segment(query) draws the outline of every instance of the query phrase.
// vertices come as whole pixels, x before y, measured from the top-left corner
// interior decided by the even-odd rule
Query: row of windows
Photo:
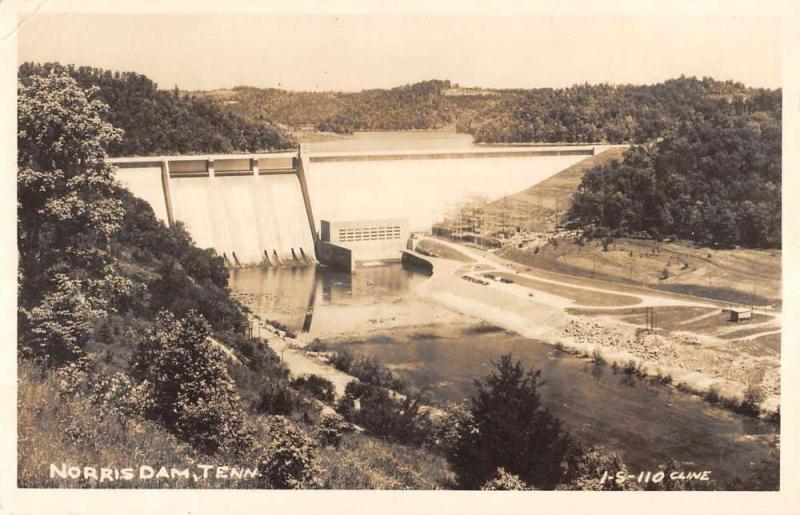
[[[349,241],[382,240],[389,239],[400,239],[401,235],[400,226],[384,226],[386,227],[356,228],[339,229],[339,241]]]

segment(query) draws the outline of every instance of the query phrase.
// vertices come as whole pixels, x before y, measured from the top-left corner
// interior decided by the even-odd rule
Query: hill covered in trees
[[[692,120],[713,117],[744,104],[763,107],[780,98],[780,92],[749,87],[737,82],[683,77],[652,85],[577,85],[566,88],[541,88],[526,90],[494,90],[475,88],[461,88],[447,80],[432,80],[390,89],[375,89],[358,92],[295,92],[247,87],[198,93],[214,100],[224,109],[253,122],[260,121],[341,133],[369,130],[396,130],[453,128],[473,135],[476,142],[496,143],[549,142],[581,143],[585,142],[640,143],[652,141]]]
[[[404,130],[437,129],[449,126],[454,122],[454,107],[442,93],[451,87],[450,81],[432,80],[390,89],[375,89],[358,92],[294,92],[270,88],[237,87],[233,89],[198,93],[218,102],[222,108],[253,122],[260,121],[287,125],[295,128],[312,127],[321,131],[349,134],[356,131]]]
[[[223,109],[209,99],[176,90],[171,91],[159,90],[157,84],[145,76],[134,72],[114,72],[97,68],[66,66],[56,63],[23,63],[19,69],[19,80],[24,84],[29,84],[32,76],[44,76],[54,71],[67,73],[84,89],[96,88],[93,98],[100,100],[109,108],[101,115],[103,119],[125,132],[120,140],[109,143],[107,150],[111,156],[206,153],[224,153],[238,151],[263,151],[293,147],[295,143],[278,128],[267,123],[247,121]]]
[[[573,223],[602,229],[618,235],[646,232],[649,236],[658,239],[666,237],[686,239],[705,245],[728,247],[737,245],[772,249],[781,246],[781,133],[780,98],[764,94],[745,102],[733,102],[725,111],[717,110],[709,117],[683,124],[656,143],[632,147],[621,161],[612,162],[588,171],[574,195],[569,215]]]

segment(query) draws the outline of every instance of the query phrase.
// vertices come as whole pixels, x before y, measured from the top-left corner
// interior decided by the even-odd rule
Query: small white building
[[[403,251],[407,244],[409,236],[408,223],[407,219],[380,219],[378,220],[336,221],[321,220],[321,228],[319,254],[320,262],[352,273],[357,262],[400,261]]]
[[[744,320],[748,320],[752,318],[752,310],[749,308],[730,308],[730,321],[735,322],[739,322]]]

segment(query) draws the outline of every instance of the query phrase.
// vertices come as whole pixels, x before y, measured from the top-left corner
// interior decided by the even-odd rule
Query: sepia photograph
[[[518,507],[464,507],[464,512],[529,513],[550,490],[593,505],[591,492],[612,491],[618,512],[630,498],[653,505],[646,492],[771,492],[797,502],[797,465],[791,465],[797,437],[781,424],[798,399],[781,384],[797,369],[785,359],[797,305],[785,272],[798,247],[783,180],[797,132],[787,138],[786,117],[797,118],[798,92],[784,95],[787,74],[799,64],[787,41],[797,23],[797,2],[653,3],[651,13],[629,2],[455,4],[336,2],[231,2],[189,7],[180,2],[123,2],[118,11],[104,3],[29,0],[4,13],[4,140],[17,174],[5,184],[7,328],[3,399],[8,404],[10,460],[2,473],[17,496],[43,495],[57,512],[59,495],[103,491],[121,505],[132,488],[157,497],[190,490],[209,496],[256,490],[262,503],[234,510],[263,511],[278,490],[355,491],[313,509],[346,514],[366,491],[475,491],[476,503],[513,496]],[[198,498],[162,512],[204,512]],[[697,512],[728,510],[713,503],[672,507]],[[371,512],[400,510],[385,497]],[[109,513],[86,503],[72,513]],[[670,497],[659,497],[658,509],[670,511]],[[454,511],[429,504],[426,514]],[[19,500],[10,513],[28,513]],[[796,514],[800,503],[780,508]]]

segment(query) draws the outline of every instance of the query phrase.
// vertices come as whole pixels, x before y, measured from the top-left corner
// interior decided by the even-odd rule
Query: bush
[[[136,349],[132,367],[134,377],[147,384],[148,394],[152,402],[147,412],[148,416],[158,421],[181,438],[203,452],[212,454],[221,449],[234,450],[244,447],[248,439],[244,426],[244,416],[234,384],[227,370],[225,358],[220,350],[211,346],[207,340],[211,328],[203,317],[191,311],[185,319],[176,319],[171,313],[161,312]]]
[[[253,406],[256,412],[277,415],[290,415],[296,411],[300,403],[297,393],[289,387],[288,383],[282,380],[274,381],[268,379],[259,386],[256,400]]]
[[[295,388],[304,391],[313,397],[327,403],[333,403],[335,399],[335,388],[332,382],[324,378],[317,375],[312,374],[299,377],[292,381],[291,385]]]
[[[571,448],[567,462],[568,473],[564,483],[558,489],[590,491],[625,490],[633,488],[634,482],[626,481],[621,484],[616,481],[616,473],[621,472],[627,476],[628,470],[621,458],[615,453],[608,453],[596,447],[585,449],[575,443]],[[604,473],[608,474],[607,479],[603,483]]]
[[[345,373],[349,373],[355,358],[349,351],[345,350],[341,350],[334,353],[329,359],[330,363],[337,369]]]
[[[430,439],[432,429],[430,421],[427,416],[420,411],[421,399],[418,395],[409,395],[403,398],[399,398],[387,389],[370,383],[352,381],[346,386],[345,395],[337,407],[339,413],[352,422],[364,428],[368,433],[385,438],[392,441],[414,445],[421,445]],[[355,408],[357,400],[359,404],[358,410]]]
[[[83,353],[83,347],[91,335],[95,319],[105,313],[95,308],[89,296],[84,293],[80,281],[72,280],[65,275],[59,273],[55,279],[56,285],[53,291],[47,293],[39,305],[30,310],[26,322],[20,332],[24,334],[22,349],[24,354],[50,366],[57,366],[79,358]]]
[[[472,425],[473,421],[469,406],[465,403],[448,403],[440,408],[441,415],[432,418],[430,439],[428,445],[437,450],[444,456],[450,455],[458,445],[460,436],[464,430]]]
[[[365,356],[358,359],[354,360],[350,366],[349,373],[355,376],[362,382],[399,392],[405,391],[406,387],[402,380],[394,376],[392,372],[382,365],[378,359],[369,356]]]
[[[282,489],[298,489],[318,486],[319,480],[319,473],[316,462],[315,448],[312,441],[305,432],[285,418],[280,416],[275,416],[268,419],[266,427],[266,436],[270,442],[267,446],[258,466],[260,474],[271,488]]]
[[[562,429],[560,420],[543,407],[537,390],[541,373],[530,370],[526,372],[520,363],[512,361],[511,354],[502,355],[496,366],[496,370],[482,380],[476,381],[476,391],[471,400],[471,423],[459,429],[457,443],[448,456],[462,488],[477,489],[494,477],[499,467],[517,476],[527,484],[539,489],[552,489],[561,482],[564,474],[561,465],[567,455],[570,439]]]
[[[631,359],[623,366],[623,372],[630,376],[634,376],[641,377],[645,375],[641,362]]]
[[[317,436],[320,442],[324,446],[329,446],[338,447],[341,442],[342,435],[350,430],[350,427],[341,415],[334,413],[323,413],[321,417],[319,425],[317,429]]]
[[[749,383],[745,391],[744,396],[738,411],[743,414],[755,417],[759,416],[761,412],[761,404],[764,400],[765,397],[762,389],[759,384]]]
[[[128,464],[134,456],[139,463],[152,464],[176,464],[198,459],[196,451],[178,440],[159,425],[136,417],[126,420],[126,428],[121,427],[119,418],[115,414],[100,409],[84,396],[68,394],[61,389],[59,377],[51,371],[45,371],[26,361],[20,361],[18,391],[18,438],[17,486],[24,488],[119,488],[123,484],[117,481],[100,483],[94,480],[51,478],[46,473],[51,462],[81,464]],[[123,485],[128,488],[174,488],[176,483],[169,479],[142,480],[137,478]],[[192,486],[189,482],[178,486]],[[231,484],[226,482],[225,487],[230,488]]]
[[[328,348],[326,343],[318,338],[315,338],[309,345],[305,347],[305,350],[312,352],[325,352]]]
[[[508,473],[501,467],[499,467],[494,478],[486,482],[481,488],[481,490],[492,491],[509,491],[524,490],[528,489],[527,485],[516,475]]]

